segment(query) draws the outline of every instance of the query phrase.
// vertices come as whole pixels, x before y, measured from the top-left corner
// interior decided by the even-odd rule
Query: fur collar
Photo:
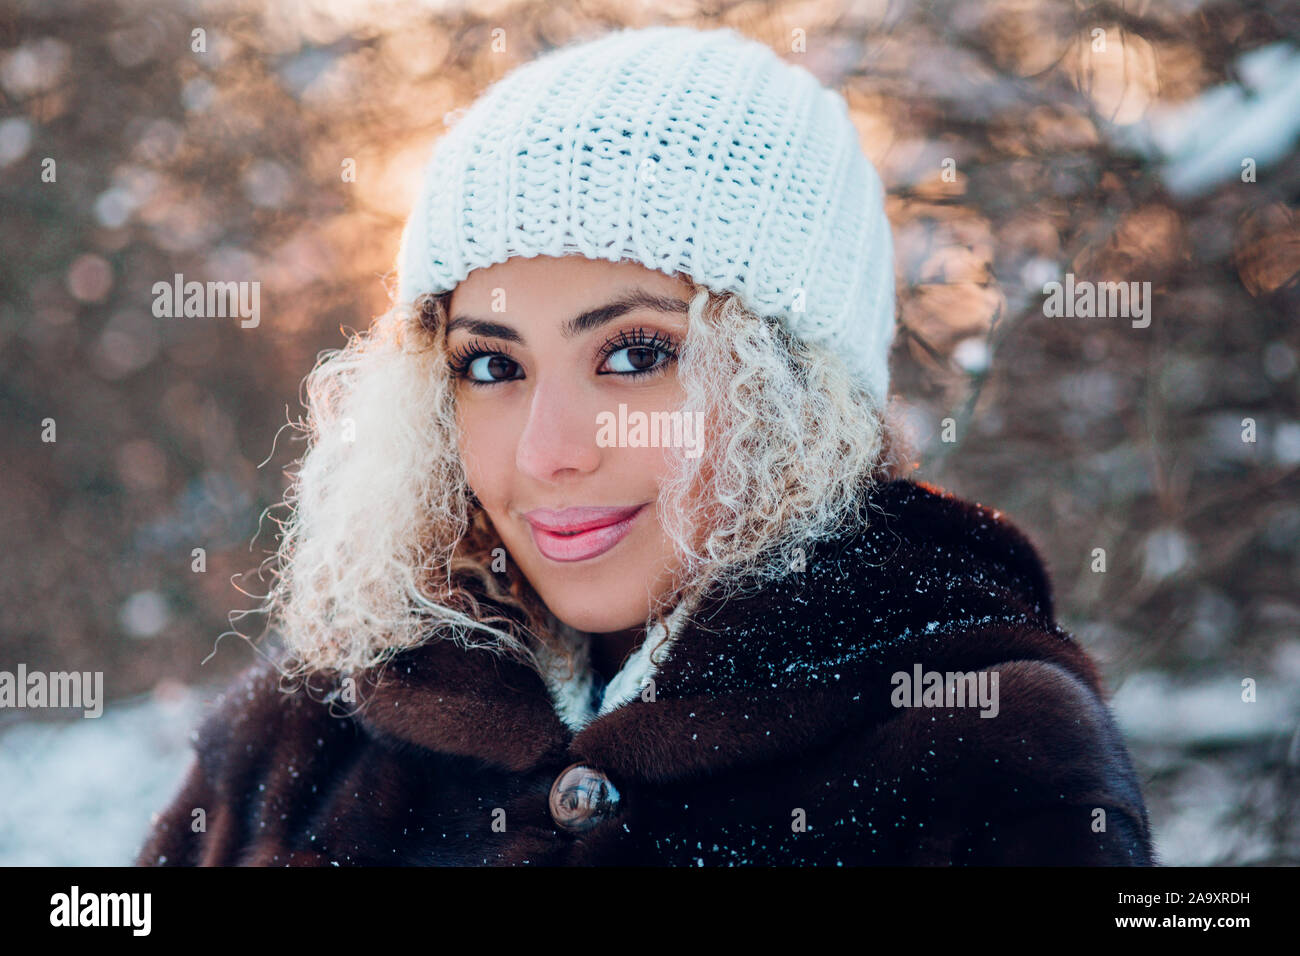
[[[666,625],[657,623],[606,685],[602,684],[591,663],[591,636],[568,630],[564,637],[574,663],[572,675],[560,655],[543,650],[541,656],[548,666],[542,675],[561,721],[576,733],[597,717],[602,716],[640,695],[666,659],[688,616],[688,606],[683,602],[668,615]]]
[[[753,764],[806,750],[833,736],[892,717],[890,674],[922,664],[926,670],[971,671],[1014,660],[1040,660],[1059,665],[1101,693],[1092,661],[1054,623],[1047,574],[1029,541],[998,513],[908,480],[877,485],[870,491],[871,522],[808,547],[802,569],[760,589],[734,595],[706,595],[694,609],[679,608],[673,638],[657,663],[635,653],[606,691],[599,708],[592,705],[590,665],[567,687],[487,651],[468,651],[443,640],[399,654],[367,689],[358,718],[371,732],[414,746],[475,758],[519,773],[550,763],[582,761],[624,778],[658,782]],[[652,675],[654,699],[643,699],[640,687]]]

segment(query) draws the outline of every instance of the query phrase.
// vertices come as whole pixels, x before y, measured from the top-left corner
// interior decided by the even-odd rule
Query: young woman
[[[517,69],[489,90],[440,141],[402,240],[396,305],[308,377],[310,446],[293,481],[270,608],[284,653],[242,677],[199,731],[195,767],[141,850],[140,864],[456,864],[573,865],[1150,864],[1154,857],[1141,792],[1089,657],[1054,622],[1048,580],[1031,543],[998,513],[902,479],[884,411],[894,310],[892,248],[881,188],[839,95],[734,31],[626,30],[555,51]]]

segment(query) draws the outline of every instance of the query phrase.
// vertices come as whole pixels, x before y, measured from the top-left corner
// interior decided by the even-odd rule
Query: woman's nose
[[[588,473],[596,469],[600,461],[600,450],[596,442],[597,413],[584,398],[582,390],[571,383],[548,381],[538,383],[533,389],[527,408],[526,417],[516,450],[516,466],[523,473],[541,482],[552,482],[563,479],[566,473],[574,475]]]

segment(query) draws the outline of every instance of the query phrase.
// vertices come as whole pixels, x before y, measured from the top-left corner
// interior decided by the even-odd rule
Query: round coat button
[[[559,827],[572,832],[586,831],[615,815],[618,811],[621,797],[617,789],[604,773],[581,764],[572,764],[558,776],[550,790],[549,805],[552,818]]]

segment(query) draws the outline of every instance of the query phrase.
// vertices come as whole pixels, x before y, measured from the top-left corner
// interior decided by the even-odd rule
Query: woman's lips
[[[539,508],[522,516],[528,521],[535,545],[543,556],[555,561],[568,562],[585,560],[596,557],[612,549],[630,532],[632,524],[645,505],[626,508],[575,508],[557,512]]]

